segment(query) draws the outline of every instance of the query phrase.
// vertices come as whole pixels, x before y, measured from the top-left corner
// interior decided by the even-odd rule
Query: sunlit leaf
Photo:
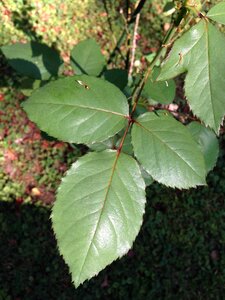
[[[146,113],[138,118],[133,125],[132,132],[132,141],[134,149],[134,153],[138,160],[146,171],[153,177],[153,179],[168,186],[180,188],[187,188],[205,184],[205,165],[203,156],[195,141],[193,139],[188,129],[183,125],[167,114],[162,112],[157,115],[154,113]]]
[[[54,231],[57,239],[59,249],[70,269],[74,283],[78,286],[87,279],[91,278],[113,261],[127,253],[131,247],[138,233],[142,223],[145,204],[145,185],[138,165],[132,157],[122,153],[118,156],[116,151],[105,151],[100,153],[91,153],[81,158],[74,164],[63,180],[58,192],[57,199],[52,212],[52,219]]]
[[[193,111],[205,124],[213,129],[218,133],[220,125],[224,117],[225,111],[225,99],[224,94],[225,76],[225,51],[221,50],[225,48],[225,37],[215,26],[204,20],[202,20],[181,37],[180,39],[176,41],[168,58],[162,68],[162,71],[158,79],[161,80],[165,80],[176,76],[187,71],[187,74],[185,82],[185,92],[188,100]]]
[[[49,135],[68,142],[91,144],[91,143],[103,141],[119,132],[127,123],[127,116],[129,112],[126,98],[119,89],[104,80],[89,76],[84,75],[80,76],[68,77],[49,83],[42,88],[34,92],[28,100],[22,104],[30,119],[38,125],[40,129],[48,133]]]

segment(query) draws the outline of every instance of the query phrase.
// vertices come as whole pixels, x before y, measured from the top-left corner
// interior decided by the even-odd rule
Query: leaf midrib
[[[212,109],[213,115],[214,128],[216,129],[216,128],[215,111],[212,99],[213,99],[212,94],[212,83],[210,79],[211,79],[211,74],[210,76],[211,72],[210,59],[209,40],[209,30],[207,22],[205,22],[205,26],[206,42],[207,55],[208,69],[207,67],[208,73],[209,84],[210,100],[210,104]]]
[[[49,103],[43,102],[39,102],[37,103],[32,103],[32,105],[39,105],[41,104],[46,105],[50,105],[48,104],[53,105],[62,106],[73,107],[73,108],[75,107],[84,109],[88,109],[111,114],[123,117],[123,118],[127,118],[128,116],[121,113],[116,112],[105,109],[97,108],[89,106],[82,105],[68,104],[55,103],[47,102]]]
[[[120,153],[117,152],[116,155],[116,157],[113,163],[112,168],[112,172],[110,176],[106,190],[106,193],[103,202],[102,208],[100,209],[100,213],[93,236],[91,239],[91,241],[88,247],[87,252],[85,256],[84,260],[79,273],[78,282],[80,282],[80,278],[85,264],[90,250],[96,235],[101,219],[102,215],[104,211],[105,206],[109,192],[112,182],[118,160],[120,156]]]
[[[166,143],[161,139],[160,138],[156,133],[150,130],[140,123],[136,121],[135,124],[140,127],[142,128],[154,136],[171,151],[175,154],[190,168],[191,168],[194,173],[200,178],[202,177],[193,169],[194,168],[176,152]]]

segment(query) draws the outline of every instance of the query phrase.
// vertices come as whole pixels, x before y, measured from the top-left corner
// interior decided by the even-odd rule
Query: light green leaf
[[[225,25],[225,2],[223,2],[225,1],[221,2],[214,6],[210,9],[207,15],[207,17],[217,22]]]
[[[96,275],[105,267],[116,259],[126,254],[131,247],[140,229],[143,217],[145,204],[145,185],[138,165],[132,157],[122,153],[118,156],[116,151],[105,151],[101,153],[91,153],[81,158],[74,164],[63,180],[58,192],[57,199],[54,205],[52,213],[52,219],[54,231],[57,239],[60,252],[69,266],[72,277],[76,287],[88,279]]]
[[[220,50],[225,48],[225,37],[218,29],[208,22],[203,20],[192,28],[179,39],[175,43],[169,56],[162,68],[162,71],[158,79],[161,80],[165,80],[176,76],[187,71],[187,74],[185,82],[185,91],[187,98],[194,113],[208,126],[209,126],[218,132],[225,113],[225,99],[224,95],[225,75],[225,51]]]
[[[21,74],[35,79],[42,80],[48,80],[52,76],[57,76],[58,74],[59,68],[62,63],[58,52],[54,50],[43,44],[41,44],[34,42],[24,44],[18,43],[1,47],[2,52],[6,57],[11,67]]]
[[[154,181],[154,180],[151,175],[146,172],[144,168],[140,165],[139,165],[143,179],[144,179],[145,183],[146,186],[150,186]]]
[[[127,86],[128,80],[128,74],[126,70],[120,69],[112,69],[104,72],[103,77],[106,80],[110,82],[115,85],[122,90]]]
[[[67,142],[88,144],[103,141],[119,132],[127,123],[127,117],[129,110],[127,100],[120,90],[113,85],[101,79],[89,76],[84,75],[80,76],[68,77],[49,83],[42,88],[34,92],[28,100],[23,105],[24,110],[26,111],[30,119],[38,125],[40,129],[52,136]]]
[[[208,128],[197,122],[193,122],[188,125],[188,129],[189,129],[193,137],[199,145],[200,148],[204,156],[206,167],[206,169],[207,173],[215,167],[216,163],[219,153],[219,144],[216,136],[214,132]]]
[[[145,97],[158,103],[165,104],[169,104],[173,101],[175,97],[176,87],[174,80],[160,81],[156,81],[160,71],[160,68],[154,68],[153,74],[152,75],[147,81],[144,87],[143,94]]]
[[[157,181],[168,186],[180,188],[188,188],[206,184],[205,183],[205,165],[203,156],[195,141],[193,139],[188,129],[166,113],[159,112],[159,114],[151,113],[146,113],[139,117],[133,125],[132,132],[132,141],[135,155],[146,171]]]
[[[100,46],[98,45],[94,39],[88,39],[79,43],[72,49],[71,54],[71,63],[72,67],[76,73],[77,75],[86,74],[96,76],[98,76],[102,70],[105,63],[105,61],[104,57],[101,52]]]

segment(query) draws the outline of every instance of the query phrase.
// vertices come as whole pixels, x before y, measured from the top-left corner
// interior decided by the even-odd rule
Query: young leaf
[[[155,180],[168,186],[180,188],[187,188],[205,184],[205,166],[203,156],[196,143],[193,139],[188,129],[172,117],[162,112],[157,115],[154,113],[146,113],[138,118],[133,125],[132,132],[132,141],[135,155],[144,168]]]
[[[219,144],[216,136],[214,132],[208,128],[197,122],[193,122],[188,125],[188,129],[189,129],[193,137],[199,145],[200,148],[203,154],[205,159],[206,169],[207,173],[215,167],[216,163],[219,153]]]
[[[222,2],[221,2],[214,6],[210,9],[207,15],[207,17],[217,22],[225,25],[225,1],[224,1]]]
[[[24,110],[26,111],[30,119],[38,125],[40,129],[48,133],[49,135],[68,142],[89,144],[103,141],[119,132],[127,123],[127,116],[129,112],[127,100],[120,90],[113,85],[101,79],[89,76],[84,75],[80,76],[68,77],[49,83],[42,88],[34,92],[28,100],[23,105]]]
[[[225,75],[225,51],[221,51],[221,49],[225,49],[225,37],[218,29],[208,22],[202,20],[181,37],[180,39],[176,41],[168,58],[162,68],[162,71],[158,79],[161,80],[165,80],[176,76],[187,71],[187,74],[185,84],[185,90],[187,98],[194,113],[203,120],[205,124],[209,126],[218,132],[225,113],[225,99],[224,95]]]
[[[98,45],[94,39],[88,39],[79,43],[72,49],[71,54],[71,63],[72,67],[76,73],[77,75],[86,74],[96,76],[100,75],[99,74],[102,70],[105,63],[105,61],[104,57],[101,52],[100,46]]]
[[[122,90],[127,86],[128,80],[128,74],[126,70],[120,69],[112,69],[104,72],[103,77],[106,80],[117,86],[118,88]]]
[[[6,57],[11,67],[21,74],[38,80],[48,80],[52,76],[57,76],[58,74],[59,68],[62,63],[58,52],[54,49],[50,48],[46,45],[34,42],[24,44],[18,43],[1,47],[2,52]]]
[[[147,98],[156,102],[163,104],[169,104],[173,101],[175,97],[176,87],[174,80],[160,81],[156,81],[160,71],[160,68],[154,68],[154,70],[152,76],[148,79],[143,91],[143,95]]]
[[[74,164],[63,180],[58,192],[57,199],[54,205],[52,213],[52,219],[54,231],[57,239],[60,252],[69,266],[72,277],[76,287],[86,280],[96,275],[109,264],[126,253],[131,247],[139,231],[143,218],[145,203],[145,185],[138,165],[132,157],[122,153],[118,156],[116,151],[105,151],[101,153],[90,153],[81,158]]]

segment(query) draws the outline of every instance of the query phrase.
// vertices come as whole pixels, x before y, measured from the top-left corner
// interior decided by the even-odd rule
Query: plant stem
[[[120,48],[123,42],[125,37],[126,37],[127,32],[127,28],[125,28],[122,32],[120,38],[119,38],[117,43],[112,52],[107,62],[107,65],[109,65],[112,61],[116,55],[117,52]],[[144,6],[146,2],[146,0],[140,0],[136,8],[130,18],[129,22],[127,24],[128,29],[132,24],[134,21],[135,23],[136,16],[139,12],[140,13]]]
[[[177,17],[173,22],[164,39],[152,62],[150,64],[144,76],[139,82],[137,86],[134,90],[132,97],[133,108],[132,109],[131,116],[133,115],[134,111],[135,111],[140,97],[144,87],[156,63],[164,51],[164,45],[168,44],[169,42],[172,38],[181,22],[185,16],[187,11],[186,11],[185,7],[184,9],[182,8],[179,13]]]
[[[135,90],[132,97],[133,109],[132,107],[131,115],[133,115],[133,114],[136,109],[140,96],[147,81],[147,80],[151,73],[156,63],[160,57],[164,49],[163,45],[168,43],[174,34],[176,30],[176,26],[172,25],[163,41],[162,46],[161,46],[156,54],[156,55],[150,64],[144,76],[140,81]]]
[[[135,111],[142,92],[145,85],[149,76],[151,73],[156,63],[164,51],[164,47],[163,45],[167,44],[172,38],[178,27],[185,16],[187,12],[186,9],[181,9],[177,17],[171,25],[171,26],[164,39],[156,55],[153,60],[150,64],[144,76],[139,82],[137,86],[135,88],[132,96],[132,100],[133,106],[130,114],[127,118],[128,120],[128,124],[125,131],[120,144],[117,150],[119,155],[122,149],[125,140],[131,126],[135,121],[133,118],[133,115]]]
[[[135,55],[137,44],[137,34],[140,17],[140,14],[137,14],[135,24],[133,38],[131,53],[131,58],[128,74],[128,81],[130,77],[131,78],[133,70],[134,63],[135,59]]]

